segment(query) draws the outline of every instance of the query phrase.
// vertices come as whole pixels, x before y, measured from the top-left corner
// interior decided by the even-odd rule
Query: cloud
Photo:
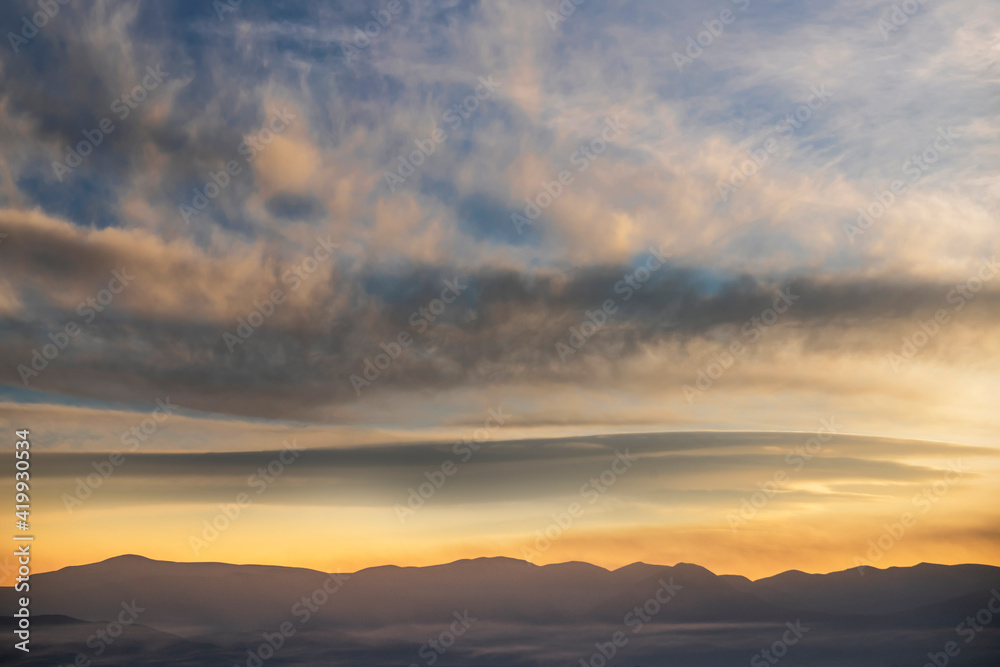
[[[633,365],[632,360],[658,358],[655,382],[680,388],[731,341],[764,342],[750,354],[764,361],[791,354],[800,363],[815,363],[839,350],[880,361],[937,311],[946,308],[955,322],[941,325],[951,339],[972,328],[995,327],[997,291],[991,283],[964,298],[949,284],[881,279],[758,278],[705,271],[647,253],[628,265],[589,266],[566,274],[541,269],[535,273],[413,265],[390,271],[343,265],[342,257],[315,263],[307,246],[297,258],[288,247],[265,241],[204,249],[182,239],[167,242],[143,230],[83,229],[33,211],[0,212],[0,224],[8,230],[9,276],[18,286],[11,303],[29,304],[8,316],[5,374],[11,384],[20,383],[18,367],[67,322],[81,320],[83,343],[70,345],[47,374],[36,379],[37,387],[116,400],[169,393],[187,406],[211,412],[302,418],[324,406],[351,403],[362,393],[350,376],[364,377],[366,364],[403,332],[413,340],[365,395],[430,387],[439,391],[498,382],[510,384],[565,383],[643,387],[651,366]],[[771,367],[768,379],[738,375],[745,391],[760,383],[793,385],[803,381],[838,392],[857,388],[836,389],[828,373],[796,380],[792,366]],[[122,270],[136,278],[106,309],[83,318],[80,308]],[[279,289],[283,302],[261,307],[267,314],[236,347],[224,340]],[[963,352],[943,345],[944,334],[922,348],[920,360],[959,364]],[[459,287],[452,303],[436,313],[426,309],[446,292],[449,283]],[[782,293],[790,305],[777,320],[759,320],[776,303],[783,308]],[[591,339],[580,336],[588,321],[603,322]],[[610,299],[615,311],[593,320]],[[94,349],[114,350],[113,354],[92,354]]]
[[[543,409],[520,409],[537,428],[613,426],[754,424],[760,392],[790,392],[798,415],[826,399],[882,434],[918,403],[924,425],[939,434],[950,416],[963,415],[963,432],[979,442],[991,422],[966,419],[982,382],[975,369],[995,367],[995,285],[990,284],[898,374],[885,363],[963,280],[995,252],[995,194],[980,167],[996,153],[987,75],[996,58],[988,19],[996,10],[970,2],[925,8],[885,40],[876,27],[882,5],[850,2],[748,7],[689,68],[678,71],[673,56],[713,13],[698,3],[585,5],[552,31],[542,8],[515,3],[412,3],[349,62],[343,49],[376,6],[241,7],[220,22],[214,12],[108,3],[66,8],[19,54],[0,54],[3,169],[4,292],[0,300],[4,347],[0,381],[23,388],[18,368],[123,266],[138,276],[32,386],[53,392],[141,403],[168,393],[194,410],[244,416],[381,424],[383,412],[426,421],[465,419],[504,394],[533,396]],[[696,406],[680,392],[770,304],[778,287],[791,288],[801,299]],[[56,161],[156,64],[171,74],[62,182],[50,172]],[[845,231],[945,126],[959,139],[852,244]],[[607,298],[618,299],[618,312],[565,363],[555,349]],[[278,288],[288,301],[232,353],[222,339]],[[457,276],[471,286],[433,325],[417,333],[409,319]],[[670,262],[626,303],[614,287],[643,261],[650,245],[664,249]],[[400,332],[415,334],[413,345],[361,392],[351,380]],[[718,188],[768,136],[782,140],[771,159],[723,202]],[[293,293],[283,278],[310,254],[318,236],[340,244],[337,255]],[[393,193],[384,176],[437,128],[448,136]],[[179,210],[233,159],[244,167],[187,225]],[[563,171],[574,177],[521,235],[509,221]],[[239,149],[284,108],[297,117],[249,162]],[[573,158],[619,116],[626,127],[582,172]],[[501,84],[468,114],[446,116],[473,93],[482,76]],[[828,90],[829,100],[792,131],[780,124],[817,93]],[[30,4],[14,4],[1,17],[14,24]],[[741,411],[725,419],[722,404]]]
[[[353,567],[393,561],[404,547],[409,563],[441,561],[485,552],[520,557],[536,544],[537,535],[574,501],[585,505],[585,513],[540,555],[538,562],[559,562],[580,552],[611,568],[636,560],[693,558],[721,570],[766,575],[787,566],[787,550],[793,549],[801,566],[844,570],[884,529],[883,524],[908,510],[919,516],[918,525],[879,566],[911,561],[944,535],[963,546],[938,552],[943,560],[990,560],[998,547],[987,528],[996,518],[992,505],[981,500],[995,488],[996,450],[992,448],[837,433],[801,467],[787,459],[804,451],[812,432],[672,432],[484,441],[468,460],[447,441],[348,444],[310,449],[315,434],[303,429],[279,434],[272,427],[267,449],[223,452],[124,452],[124,460],[69,516],[62,504],[98,466],[107,464],[109,454],[47,451],[38,484],[36,510],[67,539],[82,529],[102,538],[96,554],[113,553],[125,530],[150,553],[191,561],[188,538],[243,492],[250,496],[221,540],[212,542],[212,558],[230,558],[276,520],[286,531],[300,531],[308,552],[335,554]],[[788,474],[773,496],[744,527],[734,531],[727,518],[765,484],[773,484],[777,470]],[[456,469],[404,524],[398,520],[398,506],[408,505],[410,492],[441,471],[448,460]],[[934,487],[958,461],[965,474],[924,511],[912,499]],[[620,453],[627,452],[633,465],[597,494],[586,495]],[[281,438],[304,449],[294,461],[276,468]],[[155,537],[141,518],[151,512],[157,516]],[[163,429],[189,428],[182,420]]]

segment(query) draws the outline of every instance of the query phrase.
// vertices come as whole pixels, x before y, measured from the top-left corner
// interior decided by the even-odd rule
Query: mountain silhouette
[[[615,651],[611,664],[745,664],[788,634],[790,627],[809,628],[795,644],[784,647],[790,664],[923,664],[951,640],[960,645],[961,665],[1000,665],[1000,622],[981,623],[969,642],[955,628],[991,603],[1000,610],[1000,568],[986,565],[921,565],[809,574],[794,570],[755,581],[736,575],[717,575],[698,565],[683,563],[670,566],[635,563],[612,571],[580,561],[540,566],[512,558],[476,558],[428,567],[379,566],[341,575],[301,568],[217,563],[176,563],[128,555],[32,576],[33,649],[30,656],[6,647],[0,658],[15,664],[69,664],[82,653],[94,664],[219,664],[266,665],[347,664],[579,665],[596,653]],[[98,656],[86,640],[121,616],[124,606],[138,610],[135,620]],[[124,656],[155,653],[162,662],[120,662]],[[6,609],[14,609],[14,590],[0,589]],[[429,641],[443,637],[450,645],[439,652]],[[624,646],[614,645],[615,632]]]

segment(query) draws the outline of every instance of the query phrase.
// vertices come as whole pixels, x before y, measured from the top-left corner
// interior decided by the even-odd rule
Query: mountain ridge
[[[404,570],[439,568],[468,563],[498,562],[519,563],[538,568],[573,565],[584,565],[613,573],[640,566],[657,568],[691,566],[710,573],[718,577],[742,578],[754,583],[792,575],[825,576],[857,572],[858,566],[827,572],[807,572],[796,569],[791,569],[756,579],[734,573],[717,573],[706,567],[695,563],[680,561],[673,565],[648,563],[637,561],[612,569],[584,561],[565,561],[540,565],[521,559],[504,556],[482,556],[426,565],[399,565],[392,563],[370,566],[354,571],[329,572],[306,567],[255,563],[232,563],[221,561],[177,561],[156,559],[138,554],[122,554],[90,563],[65,566],[61,568],[36,574],[52,574],[76,568],[86,568],[112,563],[131,562],[181,565],[204,566],[219,565],[231,567],[274,568],[324,574],[356,574],[367,571],[388,568]],[[882,568],[871,566],[863,566],[864,571],[885,572],[926,568],[978,567],[1000,569],[1000,565],[982,563],[966,563],[944,564],[923,561],[909,566],[889,566]]]
[[[671,566],[635,562],[612,570],[579,561],[539,565],[507,557],[464,559],[427,567],[386,565],[341,574],[270,565],[159,561],[131,553],[86,565],[31,575],[32,618],[42,650],[29,660],[0,649],[0,661],[17,657],[17,664],[42,665],[71,663],[91,632],[113,625],[124,604],[142,609],[134,625],[113,647],[120,664],[129,664],[129,656],[143,651],[171,656],[160,664],[248,664],[248,654],[283,626],[290,630],[280,664],[412,664],[430,638],[444,636],[467,618],[471,628],[437,665],[524,665],[575,664],[618,633],[625,633],[633,664],[662,664],[662,656],[687,656],[681,663],[710,667],[742,663],[783,636],[789,622],[810,628],[795,653],[817,665],[920,664],[925,654],[954,639],[956,624],[981,610],[995,592],[1000,600],[1000,567],[975,564],[945,565],[923,563],[909,567],[850,569],[819,575],[794,570],[753,581],[739,575],[718,575],[701,566],[683,561]],[[994,623],[963,654],[970,659],[963,664],[987,666],[1000,651],[1000,631]],[[14,589],[0,590],[3,608],[14,609]],[[706,640],[720,647],[710,660],[703,652]]]

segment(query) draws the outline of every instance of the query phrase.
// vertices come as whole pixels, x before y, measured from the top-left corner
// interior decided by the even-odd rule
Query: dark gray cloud
[[[157,502],[181,494],[190,501],[223,502],[240,492],[255,492],[269,465],[278,473],[261,498],[269,503],[359,503],[388,507],[405,501],[408,489],[429,481],[424,474],[438,472],[447,460],[458,468],[435,498],[435,502],[474,504],[578,495],[580,486],[609,468],[621,451],[636,461],[614,484],[618,497],[671,505],[718,501],[738,504],[741,496],[758,490],[754,483],[771,479],[776,470],[784,470],[797,480],[833,486],[833,494],[799,490],[782,495],[781,501],[795,502],[807,497],[849,500],[858,492],[882,494],[885,483],[919,485],[941,479],[940,469],[899,461],[899,456],[959,459],[994,455],[992,450],[970,446],[837,434],[818,456],[799,469],[785,459],[787,454],[808,441],[812,434],[773,432],[682,433],[675,432],[482,442],[475,451],[466,444],[436,442],[304,450],[294,460],[284,453],[285,464],[279,465],[283,450],[221,453],[125,453],[125,459],[96,496],[106,502],[127,497],[133,502]],[[107,456],[94,453],[51,452],[37,466],[51,485],[71,494],[78,478],[86,477]],[[257,486],[248,484],[249,477],[257,475]]]
[[[634,291],[622,279],[636,270],[629,266],[591,266],[563,275],[542,271],[533,274],[413,265],[393,272],[363,267],[350,274],[336,269],[322,299],[299,307],[284,306],[231,353],[222,336],[235,333],[238,321],[212,321],[181,308],[153,317],[142,312],[148,288],[138,283],[95,319],[30,386],[59,392],[128,401],[170,395],[189,408],[240,415],[297,417],[323,405],[348,403],[358,397],[350,376],[364,377],[366,367],[404,332],[413,341],[362,393],[369,395],[385,391],[487,386],[499,382],[590,382],[588,360],[626,361],[651,344],[709,338],[723,350],[730,340],[749,341],[740,329],[779,302],[779,291],[792,299],[792,306],[778,318],[778,326],[797,333],[815,348],[833,345],[840,332],[874,331],[871,340],[851,343],[856,351],[886,349],[885,332],[908,328],[942,308],[953,285],[905,281],[732,276],[669,264]],[[50,302],[66,285],[99,287],[108,280],[110,267],[135,265],[128,249],[80,242],[28,227],[5,241],[13,276],[35,287],[21,293],[36,307],[32,316],[0,315],[3,344],[0,378],[9,385],[21,385],[18,371],[65,321],[81,321],[79,314]],[[561,360],[556,344],[573,345],[571,334],[610,298],[617,309],[579,351]],[[1000,294],[991,288],[977,294],[961,318],[995,326]],[[212,283],[196,282],[182,286],[188,303],[212,302]],[[165,267],[158,275],[181,284],[185,277],[184,263]],[[246,295],[246,314],[267,291]],[[136,270],[157,279],[156,266],[140,265]],[[454,302],[444,306],[441,292]]]

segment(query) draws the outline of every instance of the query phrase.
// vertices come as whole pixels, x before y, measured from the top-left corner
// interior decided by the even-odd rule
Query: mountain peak
[[[716,576],[714,572],[702,566],[693,563],[679,562],[672,567],[675,571],[689,575],[697,575],[704,576],[706,575],[714,577]]]
[[[124,555],[115,556],[99,562],[100,563],[115,563],[117,564],[133,562],[138,563],[166,562],[168,561],[158,561],[141,555],[133,554],[122,554]]]

